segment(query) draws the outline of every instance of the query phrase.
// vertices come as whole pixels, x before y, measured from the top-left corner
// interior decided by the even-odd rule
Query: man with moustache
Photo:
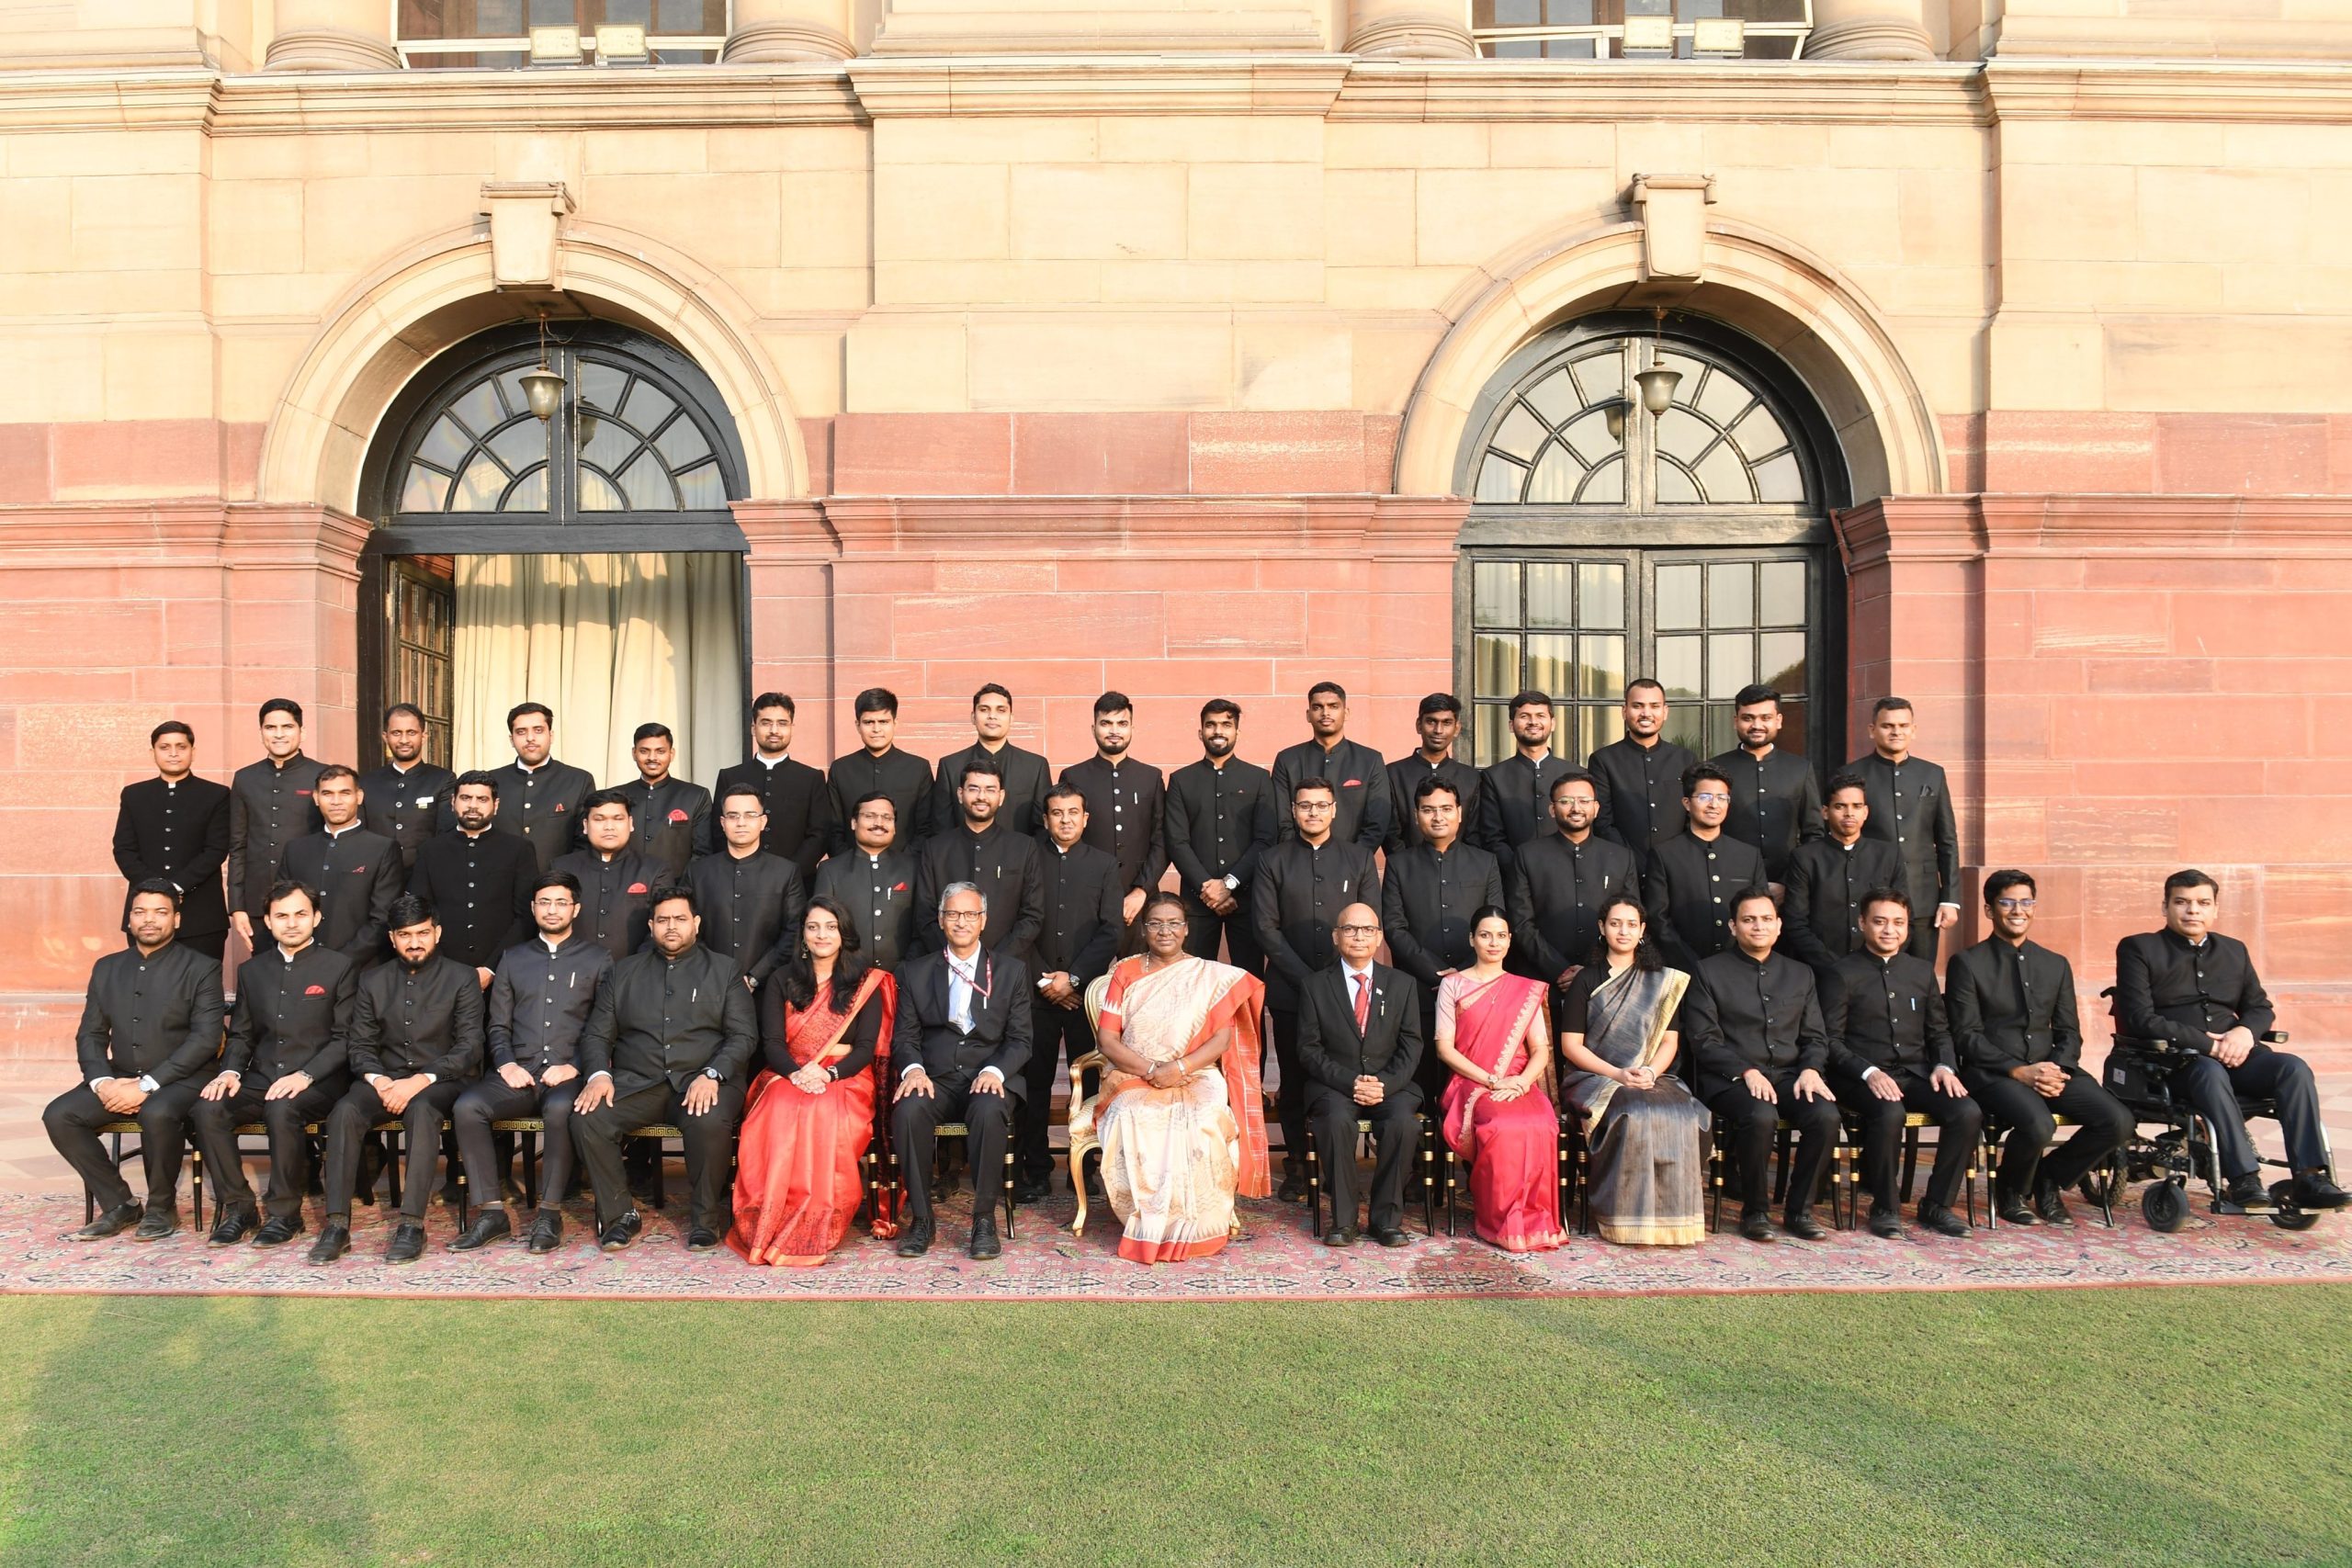
[[[650,894],[665,879],[657,862],[632,846],[638,824],[628,798],[618,790],[599,790],[582,799],[580,812],[587,846],[559,857],[551,870],[571,875],[575,898],[574,921],[578,934],[599,946],[615,962],[639,950],[647,940]]]
[[[1724,826],[1730,837],[1756,846],[1764,856],[1768,876],[1776,886],[1786,882],[1788,863],[1801,843],[1822,835],[1822,799],[1811,763],[1804,756],[1779,749],[1776,742],[1784,723],[1780,692],[1767,684],[1749,684],[1736,695],[1734,721],[1739,745],[1710,760],[1732,783],[1732,802]]]
[[[450,793],[455,826],[422,845],[407,888],[435,910],[442,928],[441,952],[473,967],[482,987],[489,986],[498,956],[529,931],[529,892],[539,871],[532,846],[518,835],[492,826],[500,808],[498,774],[479,770],[461,775]]]
[[[1476,910],[1504,906],[1504,879],[1497,856],[1463,840],[1461,801],[1451,784],[1432,773],[1418,784],[1413,807],[1420,843],[1390,854],[1381,886],[1385,926],[1395,966],[1414,978],[1420,1001],[1423,1041],[1434,1040],[1437,989],[1442,978],[1476,962],[1471,940]],[[1450,1071],[1434,1050],[1424,1051],[1419,1081],[1425,1103],[1433,1103]]]
[[[717,847],[711,821],[712,795],[700,785],[670,774],[675,754],[674,737],[665,725],[646,722],[634,730],[632,755],[640,775],[617,789],[628,805],[635,827],[634,847],[661,867],[662,881],[675,880],[696,855]]]
[[[406,873],[395,841],[361,826],[362,797],[355,770],[339,763],[321,768],[313,782],[313,800],[324,826],[288,843],[279,867],[279,879],[298,881],[316,894],[322,919],[316,941],[345,954],[364,968],[382,956],[391,905],[402,891]]]
[[[289,698],[272,698],[261,705],[259,721],[265,757],[238,770],[232,779],[227,860],[230,924],[254,951],[264,951],[272,940],[265,916],[266,903],[288,844],[301,834],[317,829],[322,823],[311,795],[322,764],[302,753],[302,708]]]
[[[822,773],[789,755],[797,709],[790,695],[769,691],[752,700],[752,756],[720,772],[713,786],[714,800],[739,785],[750,785],[760,795],[768,819],[762,842],[768,851],[794,863],[806,884],[812,880],[842,828],[830,785]]]
[[[1121,692],[1104,692],[1094,702],[1092,723],[1096,756],[1064,769],[1059,783],[1080,790],[1087,804],[1087,842],[1114,859],[1125,891],[1122,906],[1123,927],[1132,927],[1148,894],[1156,889],[1170,863],[1163,838],[1163,780],[1159,769],[1129,756],[1133,722],[1131,701]]]
[[[508,734],[516,760],[492,772],[497,787],[497,826],[526,840],[534,854],[533,875],[550,868],[555,859],[577,847],[580,841],[579,811],[581,802],[597,787],[588,772],[551,759],[553,712],[542,703],[526,702],[512,708],[507,715]]]
[[[1275,841],[1274,806],[1270,773],[1236,756],[1242,709],[1227,698],[1205,702],[1199,713],[1199,732],[1204,757],[1172,773],[1166,784],[1164,834],[1169,854],[1179,874],[1187,916],[1186,952],[1195,956],[1216,958],[1220,939],[1227,945],[1227,962],[1257,976],[1264,963],[1254,938],[1249,907],[1251,880],[1263,855]]]
[[[944,947],[947,935],[936,921],[944,889],[957,883],[978,887],[989,911],[980,940],[989,950],[1030,964],[1044,919],[1042,877],[1036,841],[1009,829],[998,819],[1003,804],[1002,775],[994,758],[967,760],[959,791],[960,822],[922,841],[917,852],[916,907],[919,946],[934,953]]]
[[[1686,815],[1685,829],[1655,848],[1642,872],[1643,897],[1653,939],[1668,964],[1690,974],[1702,960],[1731,946],[1730,919],[1736,897],[1745,890],[1769,891],[1761,852],[1724,833],[1722,826],[1729,807],[1730,784],[1721,771],[1702,762],[1688,770],[1682,784]]]
[[[896,809],[888,795],[876,791],[851,803],[853,847],[826,860],[818,869],[814,893],[831,899],[847,911],[858,942],[857,951],[893,975],[904,959],[917,950],[914,889],[918,870],[914,852],[903,846],[896,847]]]
[[[1053,1166],[1048,1138],[1053,1083],[1064,1053],[1072,1063],[1094,1048],[1094,1035],[1083,1002],[1087,985],[1111,969],[1128,922],[1123,913],[1125,882],[1111,854],[1084,840],[1089,815],[1085,796],[1077,786],[1064,783],[1049,790],[1046,809],[1046,840],[1039,852],[1044,919],[1035,948],[1032,1050],[1023,1069],[1025,1083],[1015,1133],[1017,1202],[1034,1202],[1048,1194]]]
[[[350,1209],[362,1168],[362,1147],[381,1122],[402,1122],[407,1162],[400,1214],[387,1247],[387,1263],[413,1263],[424,1250],[424,1224],[445,1118],[480,1070],[483,1047],[483,991],[471,966],[437,953],[440,929],[424,901],[404,894],[390,910],[391,960],[368,969],[358,979],[348,1042],[351,1085],[325,1118],[324,1224],[306,1260],[314,1266],[334,1263],[350,1248]]]
[[[1908,700],[1890,695],[1875,701],[1871,726],[1872,753],[1849,762],[1847,769],[1864,780],[1869,813],[1863,830],[1868,837],[1894,844],[1904,868],[1902,886],[1919,917],[1911,923],[1909,952],[1933,964],[1938,953],[1939,933],[1959,919],[1958,841],[1948,782],[1942,767],[1912,755],[1915,713]]]
[[[1571,769],[1557,775],[1551,785],[1551,816],[1555,831],[1520,846],[1517,874],[1507,882],[1513,935],[1513,969],[1551,984],[1554,1002],[1565,993],[1600,942],[1599,910],[1609,898],[1623,892],[1641,897],[1639,868],[1632,851],[1598,834],[1599,796],[1596,777],[1584,769]]]
[[[1013,715],[1012,697],[1005,686],[990,682],[975,693],[970,712],[976,739],[973,744],[939,759],[929,804],[931,820],[938,826],[956,821],[959,807],[956,795],[963,762],[983,755],[994,759],[1001,768],[1007,801],[1001,812],[1008,829],[1034,838],[1042,835],[1046,795],[1052,780],[1046,758],[1023,749],[1010,741]]]
[[[718,852],[696,858],[684,881],[695,891],[701,944],[734,961],[747,987],[756,989],[788,954],[779,939],[797,940],[808,896],[795,863],[766,851],[763,846],[764,814],[758,793],[740,784],[719,804],[718,823],[724,844]]]
[[[1651,851],[1681,829],[1684,818],[1678,807],[1682,777],[1699,760],[1688,748],[1662,738],[1669,712],[1662,684],[1644,676],[1625,687],[1623,710],[1625,736],[1596,750],[1589,760],[1589,768],[1598,781],[1600,813],[1595,830],[1633,851],[1638,860],[1645,860]]]
[[[322,1120],[348,1089],[347,1045],[356,998],[357,969],[351,960],[313,942],[321,917],[309,888],[283,882],[270,889],[263,904],[272,946],[241,966],[220,1070],[202,1089],[193,1114],[197,1142],[215,1184],[216,1219],[209,1239],[212,1246],[234,1245],[250,1234],[256,1247],[283,1246],[303,1233],[302,1201],[311,1172],[310,1125]],[[265,1125],[268,1146],[267,1220],[255,1232],[256,1205],[238,1146],[237,1128],[257,1122]]]
[[[931,808],[932,770],[924,760],[894,745],[899,700],[888,688],[875,687],[860,692],[853,704],[861,748],[835,759],[828,772],[837,818],[846,824],[849,804],[875,792],[886,795],[892,803],[897,829],[893,847],[913,850],[933,832],[935,826],[952,825],[953,817],[934,822]],[[848,848],[849,829],[844,824],[834,845],[837,852]]]
[[[1416,718],[1419,749],[1388,765],[1389,792],[1394,818],[1385,850],[1390,856],[1420,841],[1419,823],[1412,807],[1419,784],[1427,777],[1441,777],[1455,789],[1465,835],[1474,832],[1478,822],[1480,772],[1453,756],[1461,732],[1461,702],[1451,694],[1433,693],[1421,699]]]
[[[1308,1078],[1307,1109],[1335,1210],[1324,1244],[1343,1248],[1357,1240],[1358,1171],[1354,1150],[1358,1121],[1371,1122],[1376,1156],[1367,1219],[1371,1236],[1383,1247],[1401,1247],[1413,1239],[1401,1226],[1403,1192],[1419,1132],[1419,1062],[1424,1048],[1418,988],[1411,977],[1374,961],[1382,935],[1378,915],[1365,903],[1351,902],[1338,912],[1334,924],[1335,963],[1319,968],[1301,989],[1297,1055]]]
[[[229,851],[230,788],[193,773],[196,744],[192,728],[179,720],[166,720],[151,730],[150,745],[159,776],[123,787],[113,840],[114,859],[130,889],[150,880],[162,880],[175,888],[180,921],[174,942],[220,962],[230,923],[220,874]],[[130,895],[127,891],[123,929],[128,932]]]
[[[451,770],[423,760],[428,734],[423,714],[415,705],[402,701],[385,709],[380,734],[386,762],[360,776],[358,783],[363,798],[363,823],[369,830],[392,840],[399,848],[403,878],[413,867],[417,849],[429,838],[447,826],[447,795],[457,777]]]
[[[157,876],[134,885],[127,903],[128,946],[101,957],[94,967],[74,1044],[83,1081],[49,1103],[42,1117],[51,1145],[82,1179],[97,1213],[68,1239],[97,1241],[134,1226],[134,1241],[162,1240],[180,1228],[175,1188],[198,1089],[220,1050],[224,1010],[219,960],[176,941],[182,898],[176,885]],[[146,1183],[145,1205],[134,1200],[117,1163],[101,1145],[99,1128],[122,1120],[137,1121]]]
[[[1903,886],[1902,864],[1895,846],[1863,834],[1869,812],[1866,783],[1859,773],[1841,772],[1831,778],[1822,816],[1827,832],[1801,843],[1789,860],[1785,879],[1783,948],[1814,969],[1818,979],[1860,945],[1860,919],[1862,897],[1871,888]]]
[[[1330,786],[1335,799],[1332,836],[1376,852],[1387,842],[1394,818],[1385,763],[1379,753],[1347,738],[1348,699],[1345,689],[1328,680],[1309,688],[1306,714],[1312,738],[1278,752],[1272,772],[1277,805],[1294,800],[1301,781],[1319,777]],[[1279,812],[1278,839],[1288,840],[1297,831],[1290,811]]]
[[[1515,753],[1487,767],[1480,784],[1477,841],[1497,857],[1507,875],[1516,875],[1518,848],[1552,831],[1551,785],[1574,765],[1551,750],[1555,717],[1551,698],[1542,691],[1525,690],[1510,700],[1509,720],[1515,742]]]

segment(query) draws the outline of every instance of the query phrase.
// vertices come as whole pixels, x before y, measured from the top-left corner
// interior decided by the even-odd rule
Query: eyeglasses
[[[1144,922],[1147,932],[1158,934],[1178,934],[1187,930],[1187,922],[1182,919],[1159,919]]]
[[[1695,804],[1725,804],[1731,799],[1727,794],[1713,792],[1693,794],[1690,797]]]
[[[947,910],[942,913],[939,918],[942,922],[978,922],[985,919],[985,911]]]
[[[1351,924],[1338,926],[1334,929],[1339,934],[1351,936],[1379,935],[1382,928],[1377,925]]]
[[[2036,899],[2030,897],[2024,898],[1999,898],[1995,901],[1995,907],[2001,911],[2029,911],[2036,908]]]

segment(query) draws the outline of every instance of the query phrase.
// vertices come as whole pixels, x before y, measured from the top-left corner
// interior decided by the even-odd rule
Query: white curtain
[[[504,717],[514,705],[534,699],[555,710],[554,755],[612,785],[636,778],[630,736],[639,724],[657,720],[673,730],[679,748],[673,773],[707,785],[719,769],[741,759],[746,733],[741,626],[741,556],[711,553],[621,555],[483,555],[457,557],[453,765],[459,771],[499,766],[513,759]]]

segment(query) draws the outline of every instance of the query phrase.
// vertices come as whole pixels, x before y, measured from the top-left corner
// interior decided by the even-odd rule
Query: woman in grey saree
[[[1606,901],[1600,911],[1601,941],[1592,959],[1575,977],[1561,1002],[1561,1102],[1564,1112],[1579,1118],[1589,1151],[1589,1202],[1602,1238],[1623,1245],[1691,1245],[1703,1238],[1704,1147],[1709,1114],[1670,1071],[1679,1043],[1674,1024],[1690,976],[1662,964],[1645,939],[1645,917],[1635,899],[1621,897]]]

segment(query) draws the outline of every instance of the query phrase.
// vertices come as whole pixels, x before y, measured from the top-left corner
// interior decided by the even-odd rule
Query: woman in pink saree
[[[1476,1235],[1508,1252],[1555,1249],[1566,1242],[1558,1201],[1558,1118],[1548,1087],[1551,1055],[1543,982],[1506,973],[1502,966],[1512,939],[1506,911],[1487,905],[1473,915],[1474,965],[1442,979],[1437,998],[1434,1045],[1453,1075],[1442,1095],[1442,1130],[1448,1144],[1469,1166]]]

